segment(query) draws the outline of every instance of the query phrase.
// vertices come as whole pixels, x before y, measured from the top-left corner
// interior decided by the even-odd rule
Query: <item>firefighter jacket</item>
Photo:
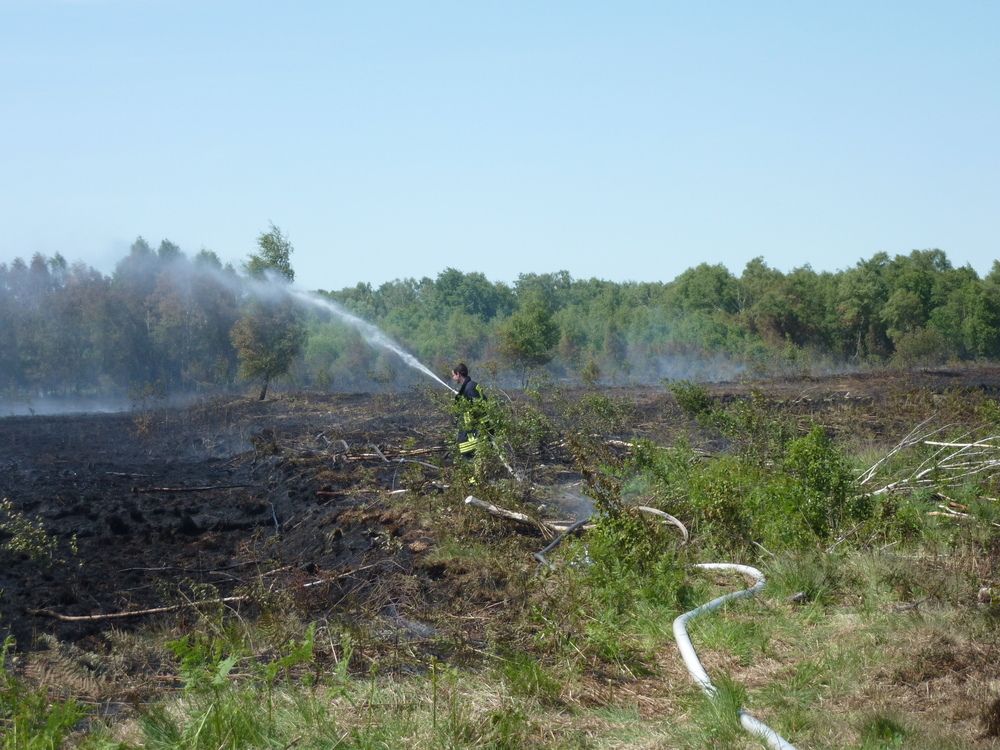
[[[486,427],[486,417],[482,404],[486,399],[481,387],[473,380],[467,379],[462,385],[455,397],[460,407],[458,422],[459,431],[458,440],[460,454],[471,454],[476,448]]]

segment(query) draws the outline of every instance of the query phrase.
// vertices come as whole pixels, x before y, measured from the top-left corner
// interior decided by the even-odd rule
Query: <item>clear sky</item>
[[[316,290],[430,275],[451,267],[511,283],[521,273],[567,270],[573,277],[666,282],[699,262],[722,263],[736,274],[756,255],[783,272],[808,264],[817,270],[841,270],[882,250],[892,255],[933,247],[984,275],[1000,253],[1000,2],[605,2],[569,1],[439,2],[195,0],[0,0],[0,262],[58,252],[109,273],[139,234],[155,247],[165,237],[190,254],[207,247],[226,261],[240,263],[273,221],[296,247],[292,260],[300,284]]]

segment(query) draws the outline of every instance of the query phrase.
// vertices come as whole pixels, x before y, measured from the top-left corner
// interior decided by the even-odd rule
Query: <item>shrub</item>
[[[0,647],[0,727],[2,731],[0,746],[5,750],[54,750],[60,747],[82,717],[87,711],[72,699],[65,701],[52,699],[47,688],[32,689],[5,667],[9,649],[14,645],[14,639],[9,635]]]

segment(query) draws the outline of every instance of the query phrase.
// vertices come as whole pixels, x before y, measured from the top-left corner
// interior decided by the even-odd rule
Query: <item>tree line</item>
[[[907,366],[1000,359],[1000,261],[982,278],[969,266],[954,268],[943,251],[934,249],[893,256],[881,252],[839,272],[817,272],[807,265],[784,274],[756,257],[737,276],[720,264],[701,263],[670,281],[616,283],[597,279],[575,280],[566,272],[520,275],[512,285],[449,268],[432,278],[399,279],[376,286],[368,284],[316,293],[373,323],[428,366],[443,374],[459,359],[517,381],[544,367],[554,377],[596,382],[657,381],[665,377],[703,379],[806,370],[819,367]],[[405,386],[421,378],[389,351],[368,345],[362,333],[325,310],[273,291],[294,281],[289,240],[273,225],[239,269],[223,264],[214,252],[202,250],[191,257],[166,239],[155,249],[140,236],[109,276],[57,254],[0,264],[0,397],[10,400],[47,396],[121,396],[149,391],[184,395],[235,388],[250,380],[266,388],[277,377],[291,387],[366,389]]]

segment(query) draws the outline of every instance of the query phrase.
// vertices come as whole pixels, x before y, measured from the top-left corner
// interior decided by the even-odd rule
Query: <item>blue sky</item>
[[[604,2],[259,2],[252,0],[0,0],[0,262],[58,252],[109,273],[139,234],[155,246],[166,237],[191,254],[206,247],[233,264],[243,260],[272,221],[296,247],[292,262],[302,286],[327,289],[437,274],[449,266],[510,283],[520,274],[567,270],[573,277],[666,282],[698,262],[721,263],[737,274],[756,255],[783,272],[808,264],[817,270],[840,270],[883,250],[891,255],[934,247],[985,275],[1000,251],[1000,3]]]

